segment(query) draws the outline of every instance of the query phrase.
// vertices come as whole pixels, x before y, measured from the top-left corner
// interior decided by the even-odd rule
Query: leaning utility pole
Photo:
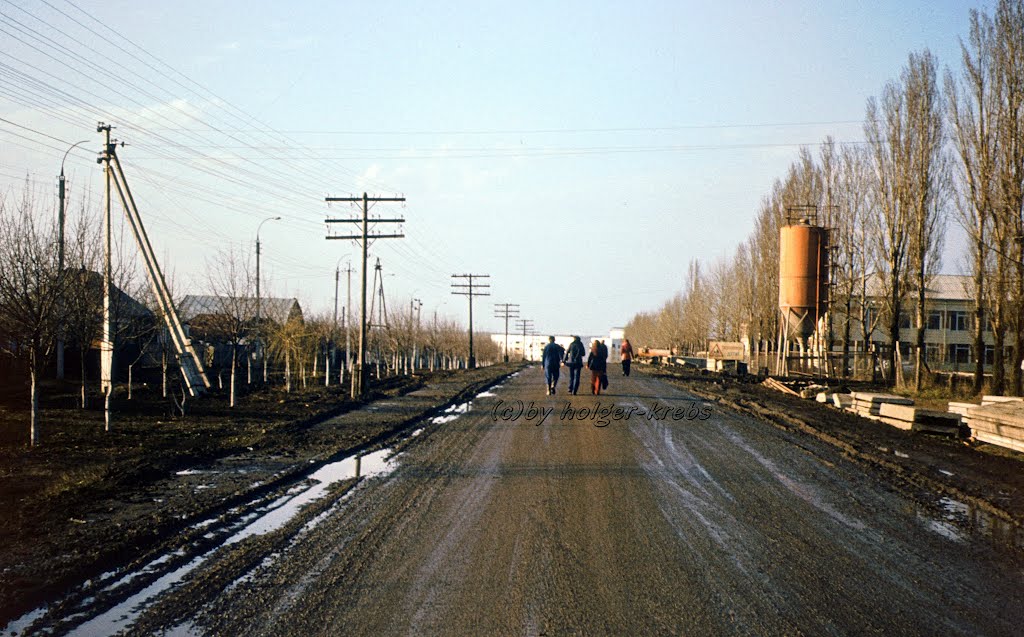
[[[346,239],[360,242],[362,251],[361,313],[360,328],[359,351],[355,371],[352,375],[351,398],[359,398],[364,391],[365,377],[364,361],[366,342],[366,315],[368,242],[372,240],[388,238],[403,238],[405,234],[369,234],[369,223],[404,223],[404,218],[395,218],[387,219],[381,218],[369,219],[368,214],[369,204],[381,202],[405,202],[405,197],[395,197],[389,198],[375,197],[371,198],[364,192],[361,198],[354,197],[336,198],[329,197],[325,198],[325,202],[362,202],[362,217],[353,219],[326,219],[325,223],[361,223],[361,233],[352,235],[326,236],[328,240]]]
[[[527,319],[518,319],[516,322],[518,328],[522,330],[522,360],[526,361],[526,338],[528,330],[532,332],[534,328],[534,324],[533,320]]]
[[[509,318],[515,318],[519,316],[519,304],[505,303],[495,304],[495,318],[504,318],[505,327],[504,342],[504,362],[509,362],[508,350]]]
[[[193,396],[201,395],[210,385],[201,362],[192,345],[177,314],[170,291],[164,278],[116,152],[116,144],[110,141],[110,126],[100,123],[96,131],[105,133],[105,147],[96,162],[105,164],[106,182],[104,236],[105,253],[104,274],[104,311],[103,340],[101,346],[101,376],[108,406],[113,373],[113,352],[111,314],[110,307],[112,286],[111,281],[111,224],[110,220],[111,182],[115,186],[141,256],[159,309],[178,357],[179,365],[188,393]]]
[[[467,279],[469,284],[452,282],[452,294],[467,296],[469,300],[469,356],[467,364],[467,369],[473,369],[476,365],[473,344],[473,300],[474,296],[489,296],[490,283],[480,283],[474,284],[474,279],[489,279],[490,275],[472,274],[463,274],[459,275],[452,275],[453,279]],[[479,289],[485,290],[482,293]]]

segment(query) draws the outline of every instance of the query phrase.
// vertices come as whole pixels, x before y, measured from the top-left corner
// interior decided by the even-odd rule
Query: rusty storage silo
[[[829,234],[828,229],[802,222],[784,226],[780,230],[780,254],[779,305],[787,338],[796,338],[803,342],[813,334],[819,318],[826,311],[828,299],[829,248],[828,250]]]

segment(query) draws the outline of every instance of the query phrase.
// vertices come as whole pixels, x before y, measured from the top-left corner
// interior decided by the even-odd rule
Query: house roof
[[[925,299],[938,300],[967,301],[973,300],[972,290],[973,286],[972,277],[965,275],[938,274],[931,277],[926,284]],[[881,278],[877,274],[870,277],[868,284],[868,292],[870,296],[881,296],[883,289]]]
[[[112,305],[116,308],[115,312],[123,318],[151,318],[155,315],[148,307],[112,283],[111,285]],[[69,275],[80,277],[89,291],[102,299],[103,291],[103,277],[100,273],[86,269],[68,268],[64,271]]]
[[[255,297],[229,297],[206,295],[187,295],[182,300],[178,308],[182,321],[191,322],[196,316],[229,313],[241,309],[248,315],[241,318],[245,320],[255,319],[257,305]],[[302,310],[296,298],[287,298],[262,297],[259,301],[259,309],[261,317],[283,324],[295,316],[302,319]]]

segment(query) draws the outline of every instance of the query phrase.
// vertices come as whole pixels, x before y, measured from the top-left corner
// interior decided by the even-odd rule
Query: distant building
[[[936,275],[927,283],[925,310],[925,355],[927,364],[932,370],[951,371],[972,371],[974,358],[974,314],[973,283],[971,277],[960,275]],[[881,282],[876,277],[869,280],[867,316],[867,324],[873,327],[869,341],[882,349],[889,346],[888,325],[878,318],[885,304]],[[911,362],[916,339],[916,329],[914,325],[916,295],[910,291],[901,311],[899,333],[900,353],[905,363]],[[866,344],[859,316],[859,308],[855,308],[851,332],[852,346],[863,351]],[[985,343],[984,362],[986,367],[993,365],[994,351],[991,327],[986,317],[983,335]],[[834,337],[841,337],[842,316],[835,307],[836,316],[833,322]],[[1013,334],[1008,332],[1004,351],[1007,360],[1011,360]]]
[[[261,298],[257,304],[255,297],[230,297],[199,295],[188,295],[183,298],[178,307],[179,316],[196,348],[201,354],[205,365],[224,367],[230,365],[232,348],[229,341],[231,337],[224,330],[234,330],[235,321],[254,329],[259,325],[265,329],[271,325],[282,326],[292,321],[304,322],[301,306],[296,298]],[[248,335],[241,340],[242,356],[254,356],[258,353],[257,342],[250,340]],[[226,316],[231,318],[225,321]]]
[[[548,342],[549,334],[526,334],[525,343],[522,334],[508,333],[508,351],[509,359],[513,361],[518,360],[540,361],[541,353]],[[617,350],[621,345],[624,332],[623,328],[613,328],[607,336],[591,336],[579,335],[588,355],[592,344],[596,340],[602,340],[609,349],[609,360],[618,360]],[[561,334],[554,334],[555,342],[566,349],[573,340],[573,335]],[[505,337],[504,333],[491,334],[492,341],[497,344],[501,351],[505,352]]]
[[[204,295],[187,295],[181,301],[178,308],[179,316],[183,323],[192,324],[203,321],[204,317],[240,312],[244,315],[239,317],[242,321],[255,323],[258,313],[261,321],[269,321],[281,325],[293,320],[303,321],[302,308],[296,298],[262,298],[258,301],[253,297],[228,297]]]

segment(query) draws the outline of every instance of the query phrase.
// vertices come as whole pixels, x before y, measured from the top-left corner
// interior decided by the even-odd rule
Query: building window
[[[953,364],[961,365],[961,364],[965,365],[971,363],[971,346],[964,344],[949,344],[947,347],[948,357],[948,361]]]
[[[899,329],[911,329],[911,319],[909,313],[901,312],[899,318]]]
[[[951,331],[970,331],[972,324],[971,315],[965,311],[949,311],[947,314],[947,329]]]
[[[940,330],[942,327],[942,313],[938,311],[933,311],[928,313],[927,320],[926,329],[931,330]]]
[[[931,343],[926,343],[926,362],[940,364],[943,362],[942,357],[942,349],[939,344]]]

